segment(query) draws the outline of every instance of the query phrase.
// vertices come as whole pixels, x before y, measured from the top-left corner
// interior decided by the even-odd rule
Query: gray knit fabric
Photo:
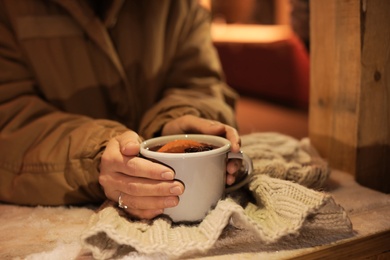
[[[276,133],[257,133],[242,136],[242,150],[252,158],[254,165],[254,171],[252,179],[248,186],[219,202],[200,224],[187,224],[178,225],[171,223],[168,218],[160,217],[151,222],[135,221],[128,218],[114,204],[108,204],[101,210],[92,216],[88,227],[82,235],[84,248],[90,250],[96,259],[105,259],[122,256],[136,252],[143,255],[157,255],[172,259],[204,253],[211,249],[224,231],[229,226],[255,236],[265,244],[275,243],[289,236],[296,236],[308,229],[324,230],[323,235],[332,234],[347,234],[352,232],[351,222],[343,209],[327,194],[307,187],[313,187],[318,188],[325,183],[329,175],[329,169],[326,163],[317,155],[307,139],[299,140]]]
[[[254,174],[266,174],[272,177],[291,181],[302,185],[306,187],[318,189],[322,187],[329,177],[330,170],[326,162],[322,159],[311,145],[309,139],[305,138],[300,141],[288,136],[276,133],[255,133],[248,135],[242,136],[242,149],[248,156],[252,158],[254,166]]]

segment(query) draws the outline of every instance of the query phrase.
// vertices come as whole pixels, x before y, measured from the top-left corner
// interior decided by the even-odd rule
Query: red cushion
[[[263,40],[262,38],[249,40],[245,39],[241,40],[218,37],[214,37],[214,44],[219,54],[223,69],[226,76],[227,83],[242,94],[263,98],[306,109],[308,107],[309,91],[309,56],[302,42],[292,33],[284,33],[282,36],[272,39]],[[256,28],[257,32],[262,28]],[[275,26],[275,30],[279,29]]]

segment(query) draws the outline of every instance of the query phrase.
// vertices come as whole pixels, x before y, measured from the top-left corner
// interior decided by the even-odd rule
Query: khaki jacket
[[[145,138],[153,137],[168,120],[187,114],[218,120],[231,125],[235,125],[233,108],[236,94],[224,84],[219,62],[209,36],[209,14],[194,1],[186,0],[115,0],[111,8],[102,19],[98,19],[87,0],[0,0],[0,201],[30,205],[53,205],[98,202],[104,199],[104,194],[98,183],[100,157],[109,139],[129,129],[135,130]]]

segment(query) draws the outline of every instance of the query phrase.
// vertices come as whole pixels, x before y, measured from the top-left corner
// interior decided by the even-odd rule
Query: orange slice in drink
[[[202,144],[198,142],[193,140],[189,140],[185,139],[186,140],[177,140],[171,141],[167,143],[157,150],[158,152],[173,153],[184,153],[185,151],[185,149],[202,146]]]

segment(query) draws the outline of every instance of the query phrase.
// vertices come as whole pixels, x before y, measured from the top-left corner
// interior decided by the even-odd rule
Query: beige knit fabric
[[[229,226],[247,232],[255,236],[264,243],[275,243],[288,236],[296,236],[308,229],[325,230],[321,235],[334,234],[347,234],[352,232],[352,226],[344,210],[327,194],[306,187],[314,187],[319,188],[327,179],[329,175],[329,169],[326,164],[315,152],[311,146],[308,139],[298,140],[287,136],[275,133],[258,133],[242,136],[242,149],[252,158],[254,165],[254,171],[252,179],[248,187],[233,193],[227,198],[219,202],[200,224],[187,224],[178,225],[171,223],[168,218],[160,217],[150,222],[134,221],[128,218],[114,204],[108,204],[100,211],[92,216],[88,227],[82,235],[82,239],[84,248],[91,251],[95,259],[105,259],[122,256],[136,252],[145,255],[162,255],[171,259],[204,253],[211,249],[223,232]]]

